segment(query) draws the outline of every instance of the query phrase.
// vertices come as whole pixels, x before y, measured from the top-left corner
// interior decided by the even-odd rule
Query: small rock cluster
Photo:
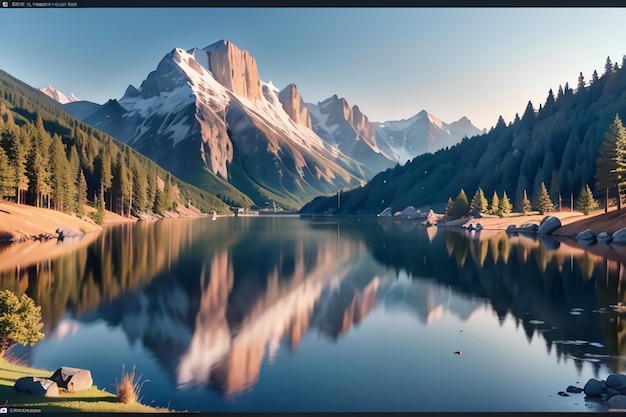
[[[532,223],[528,223],[520,225],[522,226],[511,225],[507,227],[506,231],[510,233],[530,233],[542,235],[552,235],[555,231],[561,227],[561,222],[557,217],[553,216],[545,216],[541,221],[539,225]]]
[[[597,242],[603,243],[626,244],[626,228],[623,228],[611,234],[605,232],[601,232],[596,235],[589,229],[579,233],[576,235],[576,239],[580,242],[584,244],[593,244]]]
[[[18,391],[38,396],[51,397],[59,397],[59,388],[65,389],[69,392],[75,392],[85,390],[91,388],[93,384],[93,380],[90,371],[78,368],[62,367],[55,371],[50,378],[27,377],[19,378],[13,386]]]
[[[621,409],[626,410],[626,375],[622,374],[612,374],[607,377],[606,381],[593,378],[589,379],[583,388],[569,386],[566,391],[569,393],[579,393],[584,392],[587,397],[595,398],[603,400],[607,402],[610,410],[613,409]],[[569,394],[561,391],[557,395],[565,396],[569,396]]]

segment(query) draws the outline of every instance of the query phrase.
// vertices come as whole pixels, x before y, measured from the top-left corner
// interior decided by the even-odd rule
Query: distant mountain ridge
[[[424,153],[433,153],[441,149],[452,146],[459,142],[461,138],[476,136],[484,133],[476,127],[465,117],[449,124],[443,122],[438,118],[423,110],[409,119],[396,121],[389,121],[382,123],[374,123],[377,135],[385,140],[396,153],[399,161],[404,162]]]
[[[442,213],[448,198],[455,198],[462,188],[470,199],[479,186],[489,198],[495,191],[501,197],[505,191],[515,207],[519,204],[525,190],[531,202],[544,183],[555,205],[569,207],[578,196],[584,186],[588,184],[597,197],[601,196],[595,186],[596,163],[605,133],[617,115],[626,116],[626,69],[607,66],[603,77],[593,76],[590,83],[585,83],[581,72],[577,89],[559,87],[556,99],[550,89],[545,103],[541,103],[538,109],[529,101],[522,116],[507,125],[501,117],[495,127],[485,134],[464,140],[448,149],[418,156],[406,164],[378,174],[366,186],[341,194],[341,208],[337,207],[336,198],[317,198],[301,210],[306,213],[334,212],[344,214],[376,214],[391,206],[393,213],[410,205],[416,207],[432,207]],[[467,122],[462,119],[452,129]]]
[[[407,141],[389,143],[357,106],[350,107],[345,99],[334,96],[315,105],[306,103],[293,83],[280,91],[270,82],[260,81],[256,60],[246,51],[223,39],[202,49],[194,48],[187,51],[177,48],[168,53],[142,83],[140,87],[129,86],[121,99],[109,101],[102,105],[86,102],[73,102],[65,105],[65,109],[75,116],[132,146],[180,178],[215,194],[231,205],[265,207],[276,204],[288,209],[296,209],[314,197],[363,185],[377,173],[395,165],[413,149]],[[448,129],[447,141],[457,141],[475,131],[470,128]],[[421,141],[417,132],[401,135]],[[445,135],[439,134],[428,140],[434,142]]]

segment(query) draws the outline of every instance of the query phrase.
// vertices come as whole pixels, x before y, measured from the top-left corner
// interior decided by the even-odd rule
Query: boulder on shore
[[[626,244],[626,228],[623,228],[618,230],[612,234],[612,243],[621,244]]]
[[[586,229],[575,236],[576,240],[592,241],[596,240],[596,236],[590,229]]]
[[[561,227],[561,222],[557,217],[553,216],[545,216],[540,223],[537,232],[539,234],[550,235],[559,228]]]
[[[91,388],[93,384],[92,374],[89,370],[67,367],[61,367],[54,372],[50,379],[56,382],[59,387],[67,389],[70,392],[75,392],[85,390]]]
[[[46,397],[59,397],[59,390],[56,382],[46,378],[26,377],[22,377],[15,382],[14,387],[17,391],[23,392],[34,395]]]
[[[610,243],[612,240],[612,238],[610,234],[606,232],[599,232],[596,238],[600,243]]]
[[[421,218],[425,217],[423,213],[416,209],[412,206],[407,206],[405,209],[395,215],[403,219],[414,219]]]

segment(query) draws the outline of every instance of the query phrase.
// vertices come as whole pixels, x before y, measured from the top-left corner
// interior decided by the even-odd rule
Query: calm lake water
[[[141,373],[143,403],[187,411],[600,411],[603,405],[584,401],[584,394],[556,395],[571,385],[583,386],[587,379],[623,371],[626,357],[624,319],[604,310],[626,298],[620,280],[622,265],[554,241],[482,231],[480,237],[441,228],[427,228],[410,223],[379,222],[375,219],[305,219],[282,217],[241,217],[140,223],[112,228],[60,257],[29,265],[5,248],[0,251],[0,286],[31,295],[42,308],[46,337],[32,348],[15,347],[9,354],[32,366],[54,370],[62,365],[91,369],[96,386],[111,391],[123,368]]]

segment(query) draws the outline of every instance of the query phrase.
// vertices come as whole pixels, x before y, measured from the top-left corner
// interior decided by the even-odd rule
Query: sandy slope
[[[10,237],[17,241],[27,240],[33,236],[37,236],[41,234],[48,235],[57,236],[56,229],[60,227],[89,233],[101,230],[101,227],[92,222],[90,219],[82,220],[76,216],[70,215],[53,210],[46,209],[0,201],[0,240],[6,240]]]
[[[535,214],[524,215],[516,214],[502,218],[496,216],[484,215],[484,217],[469,220],[466,218],[442,223],[448,226],[461,226],[480,223],[485,230],[504,230],[511,225],[521,226],[522,224],[531,223],[539,224],[544,217],[549,216],[559,217],[562,225],[554,234],[561,236],[574,236],[583,230],[590,229],[596,234],[602,231],[611,233],[626,226],[626,209],[618,212],[614,208],[605,215],[603,210],[596,210],[588,215],[584,215],[579,212],[550,212],[543,215]]]

